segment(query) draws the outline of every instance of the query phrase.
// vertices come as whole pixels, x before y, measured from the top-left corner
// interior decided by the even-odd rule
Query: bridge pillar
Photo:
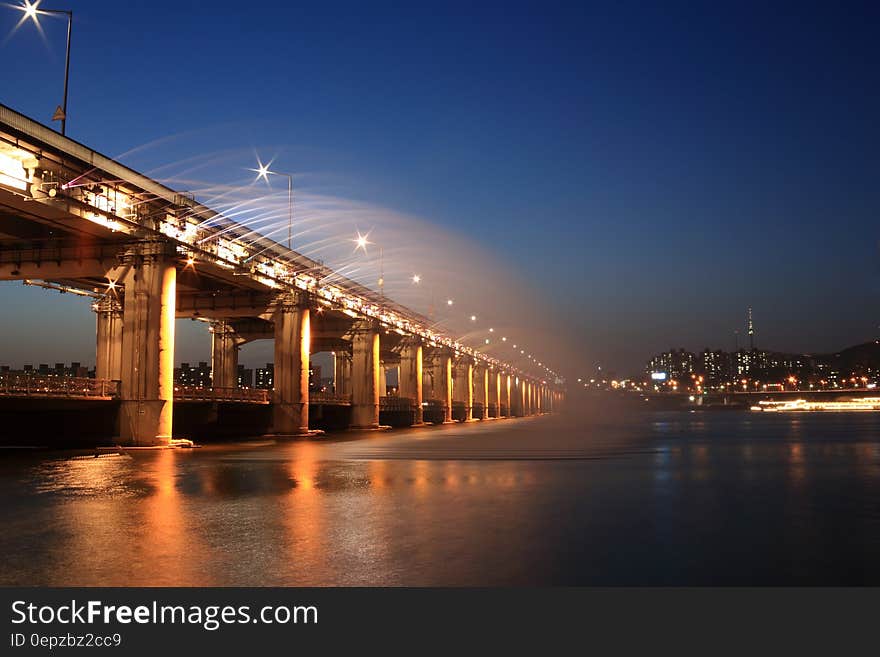
[[[123,305],[116,299],[108,296],[101,299],[94,304],[93,308],[96,313],[96,335],[97,339],[96,360],[96,379],[121,380],[123,346]]]
[[[487,370],[487,394],[489,405],[494,405],[495,410],[492,417],[497,419],[500,416],[499,407],[500,402],[498,372],[493,367],[488,369]]]
[[[488,368],[484,363],[474,368],[474,392],[475,400],[481,402],[481,410],[479,419],[484,420],[488,419],[489,395],[489,372]]]
[[[415,404],[414,424],[423,424],[423,348],[419,339],[415,338],[403,342],[401,349],[401,359],[398,380],[398,388],[400,397],[413,399]]]
[[[335,393],[339,395],[346,394],[351,394],[351,380],[352,358],[351,354],[346,351],[334,351],[334,383]]]
[[[307,435],[309,427],[310,310],[307,297],[299,293],[280,295],[273,315],[274,327],[274,367],[273,414],[272,433],[281,436]]]
[[[513,376],[511,383],[511,417],[521,417],[523,414],[523,382],[518,376]]]
[[[352,409],[351,424],[352,428],[367,429],[379,427],[380,345],[379,328],[376,320],[367,320],[355,326],[352,330]]]
[[[120,424],[120,438],[123,443],[137,445],[156,445],[169,444],[172,438],[173,400],[174,387],[173,370],[175,326],[176,258],[173,246],[163,242],[145,242],[136,245],[123,255],[123,263],[129,267],[124,277],[125,289],[123,311]]]
[[[238,388],[238,357],[239,347],[235,330],[229,322],[223,321],[213,321],[210,328],[212,335],[212,387],[217,388]]]
[[[452,422],[452,394],[453,390],[452,379],[452,352],[447,348],[443,348],[436,351],[433,357],[433,366],[434,370],[433,383],[433,395],[435,399],[439,399],[444,407],[444,423]]]
[[[512,417],[513,413],[511,407],[512,397],[511,393],[512,381],[510,374],[504,374],[502,377],[502,386],[501,390],[502,394],[502,402],[505,406],[506,410],[504,417]]]
[[[387,396],[388,392],[387,391],[388,386],[387,383],[387,371],[385,363],[380,361],[379,372],[379,396],[382,397]]]
[[[473,398],[473,371],[474,367],[473,360],[470,356],[463,355],[456,359],[454,370],[453,393],[453,398],[455,402],[463,403],[465,411],[464,421],[468,421],[472,419]]]

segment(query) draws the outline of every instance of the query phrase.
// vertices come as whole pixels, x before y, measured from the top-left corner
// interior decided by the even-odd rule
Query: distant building
[[[263,389],[272,390],[274,387],[274,363],[267,363],[265,368],[257,368],[255,372],[255,382],[254,387],[258,389]]]
[[[242,365],[238,365],[237,372],[237,384],[239,388],[252,388],[254,385],[254,374],[252,369],[247,369]]]
[[[649,375],[653,373],[666,373],[669,380],[675,380],[690,376],[690,374],[696,371],[695,367],[697,360],[696,355],[681,348],[677,350],[673,349],[655,356],[647,365],[647,372]]]
[[[201,361],[196,367],[187,363],[181,363],[181,366],[175,370],[175,382],[183,386],[211,387],[211,368],[207,362]]]
[[[710,385],[717,384],[724,382],[729,378],[729,359],[726,353],[721,350],[711,350],[707,348],[700,355],[700,372],[705,378],[706,383]]]

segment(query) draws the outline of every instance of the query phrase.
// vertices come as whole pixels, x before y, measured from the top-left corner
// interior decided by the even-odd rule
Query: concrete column
[[[500,401],[499,396],[499,383],[498,372],[494,369],[487,370],[487,393],[489,405],[494,405],[495,409],[493,417],[498,418],[500,414],[499,413],[498,405]]]
[[[514,415],[513,410],[511,405],[513,400],[512,393],[512,385],[513,381],[511,375],[504,375],[502,393],[502,400],[506,405],[507,409],[507,413],[506,417],[513,417]]]
[[[132,247],[123,257],[124,264],[129,267],[124,277],[125,292],[123,314],[120,423],[120,439],[124,444],[143,445],[158,445],[171,443],[172,435],[174,383],[173,376],[176,286],[176,258],[172,247],[162,242],[146,242]]]
[[[273,316],[274,326],[274,379],[272,432],[277,435],[302,435],[308,433],[309,423],[310,316],[310,311],[307,298],[299,293],[283,294],[278,300]]]
[[[334,381],[335,393],[339,395],[351,394],[351,374],[352,360],[351,355],[346,351],[334,351]]]
[[[479,419],[484,420],[488,419],[489,395],[489,371],[486,365],[484,364],[476,368],[474,372],[474,391],[475,399],[483,405]]]
[[[382,397],[387,396],[387,370],[385,364],[380,362],[379,373],[379,396]]]
[[[379,428],[380,343],[378,323],[373,320],[367,320],[352,328],[352,428]]]
[[[97,338],[96,361],[96,378],[100,379],[117,380],[121,379],[123,347],[123,306],[116,298],[104,297],[92,306],[96,313],[96,334]]]
[[[212,343],[212,358],[211,362],[212,372],[212,387],[217,388],[238,388],[237,378],[238,356],[239,347],[237,343],[235,330],[228,321],[216,321],[211,323]]]
[[[473,359],[469,356],[460,356],[455,365],[454,371],[453,394],[453,399],[457,402],[463,403],[465,408],[465,422],[471,419],[473,403]]]
[[[415,405],[414,414],[414,424],[422,424],[423,420],[423,349],[420,341],[415,339],[404,342],[401,348],[401,360],[399,369],[398,386],[400,397],[412,399]]]
[[[444,348],[439,350],[434,354],[433,361],[434,374],[433,381],[434,386],[433,391],[434,398],[440,400],[443,404],[445,408],[444,417],[444,422],[452,422],[452,354],[450,350]]]
[[[511,417],[521,417],[523,408],[522,404],[523,398],[523,381],[516,376],[513,375],[511,385]]]

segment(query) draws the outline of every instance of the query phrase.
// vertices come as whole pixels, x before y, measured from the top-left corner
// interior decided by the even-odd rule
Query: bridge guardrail
[[[10,396],[72,398],[83,398],[112,399],[119,397],[119,381],[81,377],[35,375],[15,373],[0,373],[0,396]]]
[[[240,402],[268,404],[270,400],[270,391],[263,389],[239,388],[219,388],[196,386],[175,385],[174,392],[174,399],[180,401]]]
[[[309,400],[310,404],[346,406],[351,405],[352,401],[351,395],[338,393],[309,391]]]
[[[380,410],[385,411],[411,411],[415,406],[415,400],[407,397],[391,396],[382,396],[380,399]]]

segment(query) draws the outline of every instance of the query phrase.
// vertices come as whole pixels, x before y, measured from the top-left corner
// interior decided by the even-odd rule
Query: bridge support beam
[[[416,339],[406,340],[402,345],[398,384],[400,398],[408,398],[413,400],[415,404],[413,423],[418,425],[423,423],[423,348],[420,340]]]
[[[357,429],[374,429],[379,427],[380,367],[380,340],[378,323],[374,320],[367,320],[352,328],[352,406],[351,427]]]
[[[473,360],[470,356],[460,356],[457,360],[455,364],[453,388],[453,400],[464,405],[464,421],[468,421],[472,419],[473,397],[473,371],[474,367]]]
[[[519,377],[513,376],[511,382],[511,408],[510,413],[511,417],[522,417],[523,413],[523,382]]]
[[[122,257],[130,267],[124,279],[125,289],[123,316],[120,422],[120,439],[124,444],[141,445],[156,445],[169,444],[172,438],[173,398],[174,389],[173,372],[175,325],[176,266],[173,246],[160,242],[146,242],[135,246]]]
[[[474,395],[475,401],[481,403],[481,409],[479,415],[479,420],[484,420],[488,419],[489,395],[489,371],[485,363],[474,367]]]
[[[96,360],[96,379],[121,380],[123,349],[123,305],[116,299],[108,296],[96,302],[93,308],[96,313],[96,335],[97,339]]]
[[[493,368],[487,371],[487,392],[489,404],[490,406],[494,407],[494,412],[490,416],[496,419],[500,417],[500,400],[499,373]]]
[[[439,400],[442,404],[444,408],[444,423],[452,422],[452,394],[453,390],[452,377],[452,353],[448,348],[443,348],[436,351],[433,357],[433,366],[434,370],[433,383],[433,398]]]
[[[217,388],[238,388],[238,357],[239,347],[235,330],[229,322],[220,320],[211,323],[212,343],[212,387]]]
[[[306,296],[295,293],[282,296],[278,301],[273,317],[275,338],[274,346],[273,434],[281,436],[295,436],[309,434],[309,370],[310,348],[310,310]]]
[[[387,375],[387,369],[385,363],[380,361],[379,372],[379,396],[382,397],[387,396],[388,392]]]
[[[352,360],[351,354],[346,351],[334,351],[334,386],[336,395],[351,394],[351,382]]]

